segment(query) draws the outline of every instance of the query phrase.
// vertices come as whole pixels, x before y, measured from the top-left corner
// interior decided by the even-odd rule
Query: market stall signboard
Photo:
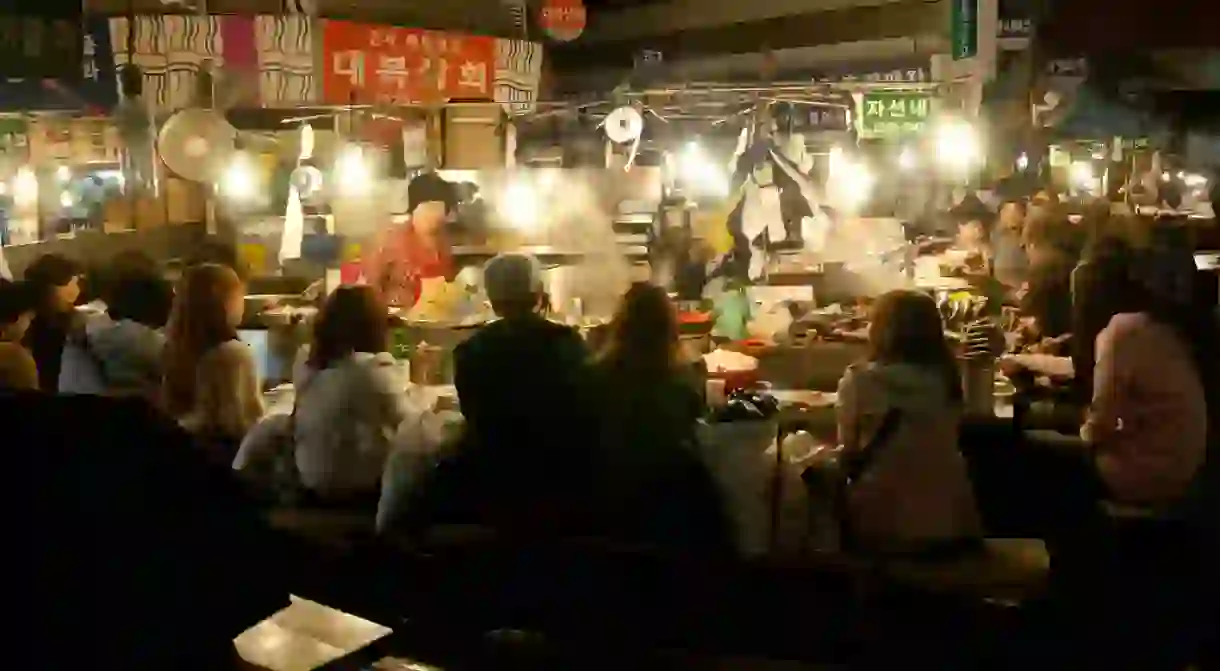
[[[492,100],[495,69],[495,38],[332,20],[323,23],[323,96],[328,104],[405,104],[440,101],[451,98]]]
[[[951,11],[951,32],[952,58],[956,61],[975,57],[978,53],[979,7],[979,0],[952,0]]]
[[[587,13],[582,0],[545,0],[540,16],[540,25],[549,36],[556,40],[565,42],[577,39],[583,32],[587,23]]]
[[[71,7],[56,7],[64,2],[52,2],[50,7],[43,7],[37,13],[19,3],[17,7],[0,10],[0,79],[54,79],[76,81],[82,78],[84,37],[81,16],[82,3],[77,1],[73,12]]]
[[[928,119],[932,111],[932,96],[922,93],[865,93],[861,102],[860,117],[860,134],[866,137],[881,138],[894,138],[921,133],[928,124]]]

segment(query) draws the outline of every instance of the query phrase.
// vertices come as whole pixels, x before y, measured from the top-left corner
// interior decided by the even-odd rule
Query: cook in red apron
[[[413,179],[408,189],[408,199],[412,209],[411,219],[407,223],[394,225],[384,232],[373,253],[366,259],[364,273],[366,282],[380,289],[388,305],[410,308],[419,300],[424,279],[443,277],[452,281],[455,272],[450,243],[444,229],[446,218],[453,203],[452,185],[435,175],[429,173]]]

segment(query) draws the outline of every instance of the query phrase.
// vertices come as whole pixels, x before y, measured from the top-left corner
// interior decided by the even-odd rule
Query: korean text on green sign
[[[919,133],[925,128],[931,113],[931,96],[917,93],[891,92],[889,93],[865,93],[862,99],[861,122],[861,133],[867,136],[891,137]]]

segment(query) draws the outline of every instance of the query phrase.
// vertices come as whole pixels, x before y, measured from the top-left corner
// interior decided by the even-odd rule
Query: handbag
[[[279,437],[277,446],[271,463],[270,484],[271,493],[277,504],[284,506],[297,506],[305,500],[308,493],[301,480],[300,473],[296,463],[296,443],[295,439],[296,419],[299,401],[308,387],[308,380],[295,395],[285,431]]]
[[[886,411],[878,428],[866,445],[859,451],[839,460],[838,466],[833,477],[835,481],[832,486],[831,503],[838,526],[839,546],[850,551],[858,546],[852,526],[849,504],[852,486],[865,476],[892,438],[901,421],[901,412],[896,407]],[[819,494],[825,494],[828,472],[824,464],[815,464],[802,471],[801,478],[812,498]]]

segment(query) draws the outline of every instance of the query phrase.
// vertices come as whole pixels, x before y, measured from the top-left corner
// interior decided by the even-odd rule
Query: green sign
[[[873,137],[895,137],[919,133],[925,128],[931,113],[931,96],[926,94],[902,92],[879,92],[877,93],[864,93],[862,97],[861,122],[861,135]]]
[[[978,49],[978,14],[979,0],[951,0],[951,37],[952,59],[957,60],[971,58],[977,55]]]

